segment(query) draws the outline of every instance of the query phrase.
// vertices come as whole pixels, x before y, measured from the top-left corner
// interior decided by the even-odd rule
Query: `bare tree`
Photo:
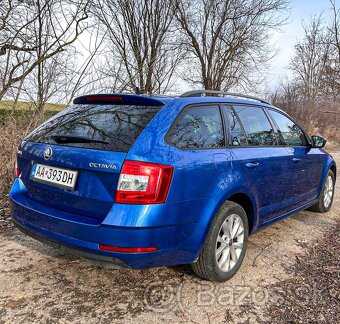
[[[309,24],[304,26],[304,38],[295,45],[295,54],[290,64],[290,69],[294,72],[295,78],[294,82],[299,83],[301,90],[301,96],[302,100],[309,100],[324,99],[338,100],[340,97],[340,58],[339,33],[340,29],[339,10],[335,10],[335,2],[331,1],[332,7],[333,19],[329,25],[323,24],[323,15],[313,18]]]
[[[75,64],[74,68],[77,70],[72,74],[76,77],[66,83],[65,84],[65,95],[68,105],[78,93],[90,91],[95,92],[101,91],[101,81],[102,77],[101,68],[98,68],[98,61],[100,61],[100,57],[104,56],[104,49],[106,33],[101,33],[100,26],[94,25],[86,31],[86,44],[81,43],[84,53],[82,62],[79,65]]]
[[[89,0],[78,0],[74,2],[70,0],[43,0],[31,1],[7,0],[6,7],[1,7],[0,44],[0,64],[1,68],[0,77],[0,99],[13,87],[22,82],[31,73],[37,69],[37,98],[38,108],[42,108],[44,101],[45,86],[43,81],[45,77],[44,74],[44,68],[46,62],[67,49],[75,42],[86,26],[85,21],[88,17]]]
[[[15,0],[5,0],[1,2],[0,11],[0,20],[1,18],[0,30],[0,100],[8,90],[16,83],[20,82],[22,79],[17,75],[22,75],[24,67],[28,64],[30,53],[36,49],[36,46],[27,31],[37,17],[31,14],[28,2],[22,1],[22,2]]]
[[[302,87],[302,94],[307,99],[315,99],[320,93],[324,86],[323,80],[325,75],[326,67],[330,59],[331,51],[328,37],[322,24],[321,16],[313,19],[309,26],[304,26],[305,37],[295,45],[295,53],[290,65],[290,69],[296,74],[296,81],[300,83]]]
[[[175,31],[173,27],[174,7],[169,1],[163,0],[143,0],[139,1],[129,0],[109,0],[104,2],[99,1],[92,7],[94,12],[107,34],[107,38],[109,49],[107,53],[110,58],[108,67],[111,67],[105,71],[112,76],[119,90],[133,90],[137,87],[143,92],[149,93],[156,92],[164,92],[169,89],[174,72],[181,58],[181,54],[177,45],[172,41],[175,37]]]
[[[184,79],[194,84],[201,85],[206,89],[221,90],[227,90],[235,86],[252,86],[252,77],[272,56],[273,52],[268,43],[268,38],[271,30],[277,28],[284,23],[285,18],[280,15],[287,10],[288,4],[287,0],[198,0],[194,1],[186,0],[176,0],[177,9],[176,15],[182,29],[182,40],[190,54],[188,58],[192,65],[191,73],[186,72]]]
[[[60,52],[48,60],[41,63],[39,68],[34,69],[23,81],[21,89],[20,97],[30,102],[34,103],[35,108],[39,111],[43,110],[45,104],[49,102],[58,103],[65,103],[68,97],[67,95],[71,92],[74,81],[78,73],[74,68],[75,62],[74,57],[78,54],[74,48],[71,52],[70,48],[66,51]]]
[[[339,133],[338,129],[340,114],[340,62],[339,39],[340,23],[339,19],[340,15],[340,9],[336,9],[334,0],[331,0],[331,19],[329,23],[325,23],[323,17],[325,13],[312,19],[308,25],[304,24],[304,38],[295,45],[295,53],[290,64],[290,68],[293,72],[293,77],[282,82],[279,88],[271,95],[274,103],[282,108],[294,117],[306,129],[312,133],[316,132],[335,142],[339,140]]]
[[[330,45],[330,57],[327,63],[324,76],[326,89],[327,94],[335,100],[340,100],[340,8],[336,8],[335,0],[330,0],[332,16],[332,20],[330,26],[327,28],[328,32],[328,36],[327,40]]]
[[[336,8],[336,4],[335,0],[330,0],[331,5],[332,9],[332,22],[330,28],[329,26],[329,30],[331,34],[331,44],[336,47],[337,52],[338,62],[340,62],[340,8],[338,9]]]

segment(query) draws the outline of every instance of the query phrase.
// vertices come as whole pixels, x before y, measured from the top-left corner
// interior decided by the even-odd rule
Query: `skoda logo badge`
[[[52,149],[53,148],[47,147],[45,150],[43,155],[45,160],[49,160],[51,157],[53,152]]]

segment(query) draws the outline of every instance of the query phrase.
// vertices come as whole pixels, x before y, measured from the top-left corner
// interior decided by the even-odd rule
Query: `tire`
[[[241,206],[233,202],[227,201],[222,206],[215,217],[208,232],[204,245],[196,262],[192,264],[192,268],[196,275],[207,280],[219,282],[223,282],[228,280],[233,277],[240,267],[242,263],[247,247],[249,228],[247,214]],[[229,236],[230,230],[230,225],[234,235]]]
[[[335,181],[335,177],[332,171],[333,170],[329,170],[326,176],[320,196],[318,202],[314,205],[308,208],[308,210],[315,212],[324,213],[329,211],[332,205],[333,200],[334,196]]]

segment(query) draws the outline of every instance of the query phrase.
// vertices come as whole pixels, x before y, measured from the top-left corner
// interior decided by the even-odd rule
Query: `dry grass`
[[[34,103],[30,102],[22,101],[18,101],[15,108],[14,106],[14,102],[11,100],[1,100],[0,103],[0,109],[6,109],[13,110],[13,106],[16,110],[20,110],[33,111],[36,109],[36,105]],[[45,112],[46,111],[57,111],[61,110],[65,108],[65,104],[55,104],[47,103],[44,107]]]
[[[38,114],[31,111],[12,112],[3,110],[0,109],[0,186],[0,199],[5,199],[11,184],[14,178],[16,154],[20,141],[44,120],[51,115],[51,112],[43,114]]]
[[[338,147],[340,144],[340,133],[339,129],[340,121],[340,103],[325,101],[318,102],[312,101],[293,102],[292,103],[282,102],[275,103],[297,121],[309,135],[320,135],[327,139],[327,143],[326,148]]]

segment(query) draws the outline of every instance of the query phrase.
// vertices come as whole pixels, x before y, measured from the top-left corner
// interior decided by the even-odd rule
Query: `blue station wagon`
[[[187,92],[179,97],[165,97],[153,95],[121,94],[106,94],[88,95],[76,98],[73,105],[50,118],[23,140],[17,152],[16,178],[10,192],[12,217],[15,225],[26,234],[44,243],[115,268],[144,268],[186,264],[191,264],[196,275],[208,280],[221,282],[230,278],[237,272],[244,258],[249,235],[290,215],[307,208],[316,212],[327,212],[332,204],[336,174],[336,165],[332,157],[322,149],[326,141],[320,136],[309,137],[285,112],[260,99],[238,94],[204,90]]]

